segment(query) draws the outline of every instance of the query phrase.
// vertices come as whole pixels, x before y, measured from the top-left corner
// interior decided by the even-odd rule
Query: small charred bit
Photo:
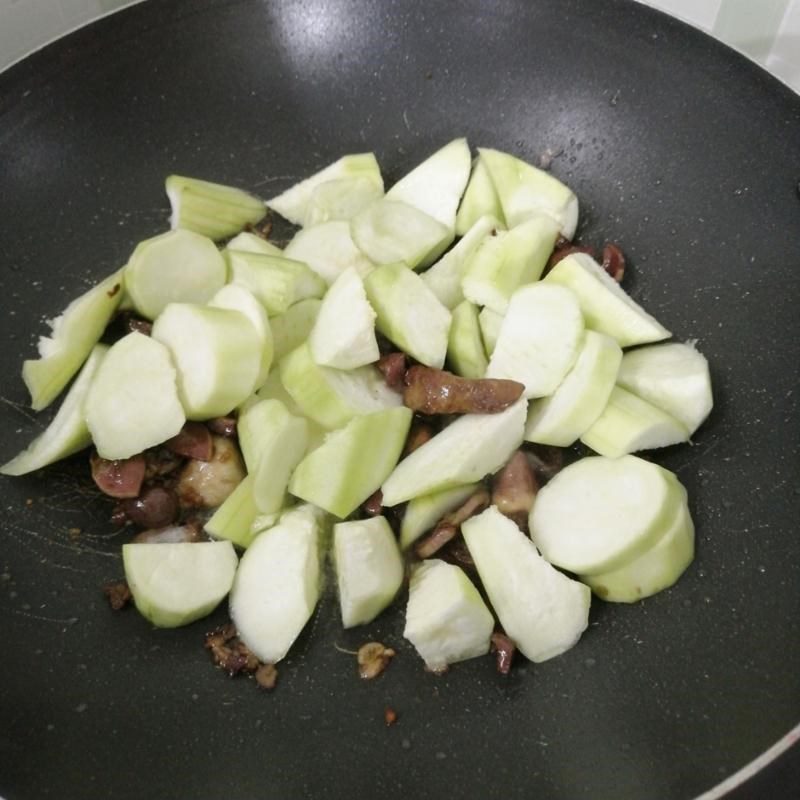
[[[562,244],[556,243],[556,246],[549,258],[544,271],[545,273],[549,271],[561,260],[570,255],[577,253],[582,253],[587,254],[594,258],[595,254],[594,248],[590,246],[573,245],[571,242],[566,241]]]
[[[208,462],[190,458],[183,468],[177,480],[176,490],[180,506],[184,508],[216,508],[222,504],[246,475],[241,455],[235,442],[224,437],[214,436],[213,441],[214,448],[212,457]]]
[[[534,444],[534,445],[526,447],[525,452],[529,462],[540,485],[552,479],[563,467],[563,454],[561,448],[555,446]]]
[[[386,648],[382,643],[376,642],[370,642],[361,646],[357,653],[357,658],[359,670],[359,677],[365,680],[370,680],[375,678],[385,670],[391,660],[396,654],[394,650],[390,648]]]
[[[254,677],[257,684],[260,688],[270,691],[274,689],[277,683],[278,675],[278,671],[274,663],[263,663],[258,666],[254,673]]]
[[[127,582],[123,581],[109,582],[103,585],[102,590],[107,599],[112,610],[117,611],[126,607],[132,598],[131,592]]]
[[[269,216],[265,216],[263,219],[256,223],[247,223],[244,227],[244,232],[251,233],[263,239],[268,241],[272,230],[272,221]]]
[[[208,461],[212,458],[214,448],[211,431],[203,422],[187,421],[179,433],[165,442],[164,447],[178,455],[203,461]]]
[[[419,542],[415,547],[415,554],[421,559],[430,558],[455,537],[459,533],[461,524],[468,519],[484,510],[490,504],[490,496],[486,489],[481,488],[470,496],[462,506],[446,515],[435,527],[433,532]]]
[[[377,367],[383,375],[386,383],[389,387],[398,391],[403,391],[405,374],[406,374],[406,357],[404,353],[400,352],[391,352],[381,357],[376,363]]]
[[[227,438],[235,438],[237,435],[237,419],[233,416],[227,416],[223,417],[218,417],[207,421],[206,424],[212,433]]]
[[[228,623],[209,632],[205,636],[205,641],[204,645],[206,649],[212,650],[216,647],[224,645],[230,640],[237,636],[237,631],[233,623]]]
[[[369,497],[362,505],[363,512],[371,517],[382,515],[382,491],[379,489]]]
[[[386,707],[384,711],[384,722],[387,727],[389,727],[396,723],[398,716],[397,712],[391,707]]]
[[[420,420],[415,419],[412,423],[404,448],[402,457],[409,455],[431,439],[434,435],[434,430],[432,426]]]
[[[148,449],[144,454],[146,462],[145,481],[149,481],[159,478],[165,478],[173,473],[184,464],[184,458],[163,446]]]
[[[255,672],[261,664],[256,657],[240,639],[234,625],[230,623],[206,634],[204,647],[210,651],[214,663],[226,671],[232,677],[242,672]]]
[[[497,413],[504,410],[517,401],[524,391],[524,385],[515,381],[500,379],[466,379],[445,371],[422,366],[415,366],[406,371],[405,379],[404,404],[413,410],[425,414]]]
[[[139,495],[145,477],[146,463],[144,456],[139,454],[126,459],[110,460],[100,457],[94,450],[90,458],[92,478],[99,489],[105,494],[116,499],[134,498]]]
[[[201,533],[200,526],[190,523],[182,525],[172,525],[156,528],[152,528],[142,531],[133,538],[133,543],[191,543],[204,541],[204,537]]]
[[[496,655],[496,664],[498,673],[505,675],[509,674],[516,649],[515,643],[505,634],[500,631],[495,631],[491,636],[490,644],[491,652]]]
[[[174,522],[178,518],[179,509],[177,497],[173,491],[162,486],[145,486],[138,497],[125,499],[120,502],[112,515],[112,522],[117,513],[124,514],[124,518],[143,528],[163,528]]]
[[[103,335],[103,341],[110,344],[118,340],[129,333],[136,332],[149,336],[152,330],[152,323],[144,318],[140,317],[130,310],[126,309],[117,313],[107,326]]]
[[[625,271],[625,258],[620,248],[616,244],[606,243],[602,252],[602,266],[607,273],[618,283],[622,282]]]
[[[514,521],[523,531],[527,531],[529,515],[539,488],[538,482],[524,451],[518,449],[502,469],[494,476],[491,499],[492,504],[496,506],[500,512]]]

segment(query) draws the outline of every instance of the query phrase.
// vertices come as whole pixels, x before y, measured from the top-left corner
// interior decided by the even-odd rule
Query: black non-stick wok
[[[342,633],[332,590],[281,668],[278,689],[270,695],[214,669],[203,647],[203,633],[226,618],[226,610],[180,631],[153,630],[135,611],[112,614],[99,587],[122,575],[119,547],[126,536],[108,524],[109,506],[90,488],[85,457],[0,485],[0,793],[9,800],[60,798],[693,798],[710,789],[783,739],[800,721],[800,460],[798,456],[798,365],[800,361],[800,98],[742,57],[674,20],[624,0],[377,2],[370,0],[152,0],[76,32],[0,75],[0,273],[2,388],[0,455],[6,461],[38,431],[18,372],[45,324],[91,281],[124,264],[136,241],[166,229],[165,174],[179,172],[239,185],[267,197],[346,152],[375,150],[389,183],[430,152],[458,135],[535,160],[550,149],[553,171],[575,189],[582,202],[581,241],[618,243],[629,257],[628,290],[682,340],[695,339],[711,362],[717,405],[693,444],[653,454],[688,486],[698,537],[696,561],[675,587],[632,607],[594,602],[591,626],[575,649],[540,666],[522,662],[504,678],[487,656],[434,677],[402,638],[402,612],[388,613],[366,628]],[[797,755],[791,749],[736,796],[797,797]],[[370,683],[358,680],[350,650],[373,638],[401,651],[384,676]],[[384,708],[397,710],[397,724],[384,725]]]

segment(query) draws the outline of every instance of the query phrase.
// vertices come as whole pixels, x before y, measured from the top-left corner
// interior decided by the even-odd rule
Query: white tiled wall
[[[672,14],[716,37],[752,58],[800,93],[800,0],[639,0],[649,5]]]
[[[131,4],[136,0],[0,0],[0,70],[8,65],[59,36],[91,20]]]
[[[672,14],[719,38],[757,61],[800,93],[800,0],[639,0]],[[0,70],[60,35],[90,20],[141,0],[0,0]]]

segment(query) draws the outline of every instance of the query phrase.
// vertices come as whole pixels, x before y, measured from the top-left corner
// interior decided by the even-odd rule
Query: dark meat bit
[[[382,673],[396,653],[393,649],[385,647],[382,643],[376,642],[370,642],[358,648],[357,657],[359,672],[359,677],[365,680],[369,680],[373,679]]]
[[[459,532],[459,528],[457,526],[442,520],[435,527],[431,533],[415,545],[415,553],[419,559],[423,559],[430,558],[435,554],[449,542],[456,537]]]
[[[490,497],[487,489],[479,489],[464,502],[459,508],[443,517],[435,527],[432,533],[419,542],[415,547],[415,553],[421,559],[430,558],[455,537],[459,533],[461,524],[468,519],[484,510],[490,504]]]
[[[527,531],[528,527],[528,518],[539,489],[538,483],[526,455],[522,450],[518,450],[500,471],[494,476],[491,501],[501,513],[513,520],[522,530]]]
[[[463,538],[456,538],[451,541],[440,551],[439,556],[444,560],[460,567],[469,573],[475,575],[477,572],[473,559]]]
[[[563,244],[556,243],[556,247],[547,262],[544,272],[548,272],[559,262],[568,256],[577,253],[581,253],[589,255],[593,258],[595,257],[595,249],[590,246],[586,246],[574,245],[570,242],[564,240]]]
[[[115,297],[121,290],[121,283],[116,283],[111,289],[106,292],[107,296],[111,298]]]
[[[190,458],[181,472],[176,486],[176,490],[181,508],[216,508],[222,504],[245,476],[245,469],[237,446],[231,439],[213,436],[214,450],[211,460],[205,461]]]
[[[214,447],[211,432],[207,426],[201,422],[187,421],[179,433],[165,442],[164,446],[172,452],[185,457],[207,462],[212,459]]]
[[[276,666],[270,663],[264,663],[257,667],[254,673],[254,677],[256,682],[260,688],[270,691],[275,688],[277,682],[278,674]]]
[[[234,625],[230,623],[206,634],[204,647],[210,651],[215,664],[225,670],[231,676],[244,672],[255,672],[260,665],[259,661],[244,643],[238,638],[238,634]]]
[[[401,352],[392,352],[381,357],[376,363],[376,365],[383,375],[386,383],[389,387],[398,391],[403,391],[404,379],[406,371],[406,356]]]
[[[106,328],[103,335],[103,342],[112,343],[132,332],[137,332],[147,336],[151,335],[152,329],[152,323],[144,318],[140,317],[130,310],[123,310],[116,314]]]
[[[158,478],[163,478],[170,475],[183,465],[184,459],[165,447],[160,446],[145,451],[144,456],[146,461],[145,482]]]
[[[404,446],[403,457],[411,454],[434,436],[434,430],[432,426],[419,420],[414,420],[412,424]]]
[[[496,657],[496,664],[498,673],[505,675],[509,674],[516,649],[514,642],[506,635],[499,631],[495,631],[491,637],[491,652],[495,653]]]
[[[104,494],[117,499],[134,498],[139,495],[145,475],[146,464],[144,456],[139,454],[126,459],[112,460],[102,458],[94,451],[90,459],[92,477],[95,483]]]
[[[396,723],[398,716],[397,712],[391,707],[386,707],[384,711],[384,722],[387,727],[389,727]]]
[[[244,227],[244,232],[251,233],[254,235],[267,241],[272,231],[272,221],[267,215],[263,219],[256,223],[247,223]]]
[[[422,366],[415,366],[407,370],[405,378],[404,404],[413,410],[425,414],[497,413],[507,408],[520,398],[524,390],[524,385],[515,381],[500,379],[466,379],[445,371]]]
[[[218,417],[210,420],[206,423],[210,431],[217,435],[228,438],[234,438],[237,434],[237,419],[231,415],[224,417]]]
[[[525,452],[536,477],[540,484],[545,483],[554,477],[563,467],[563,454],[561,448],[548,445],[543,445],[535,444],[526,448]]]
[[[374,493],[363,503],[362,508],[365,514],[372,517],[381,515],[382,511],[382,493],[380,489]]]
[[[124,499],[116,508],[112,517],[112,521],[117,520],[117,514],[123,515],[125,520],[129,520],[140,527],[145,528],[162,528],[171,524],[177,519],[179,508],[177,498],[174,492],[162,486],[148,486],[143,489],[137,498]]]
[[[621,250],[617,245],[608,243],[603,247],[602,268],[618,283],[622,282],[625,271],[625,259]]]
[[[130,589],[126,581],[120,581],[107,583],[101,588],[107,599],[112,610],[117,611],[127,606],[132,598]]]

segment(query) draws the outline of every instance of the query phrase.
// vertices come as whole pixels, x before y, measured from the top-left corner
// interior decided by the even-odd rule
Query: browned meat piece
[[[269,242],[269,237],[272,231],[272,222],[268,215],[263,218],[263,219],[256,223],[247,223],[243,230],[246,232],[251,233]]]
[[[509,674],[516,649],[515,643],[506,635],[499,631],[495,631],[491,637],[491,651],[496,654],[496,659],[497,671],[501,674],[505,675]]]
[[[189,460],[181,472],[177,483],[176,490],[181,508],[215,508],[222,504],[245,476],[245,469],[237,446],[231,439],[215,436],[213,440],[214,450],[210,461]]]
[[[545,483],[554,477],[563,467],[563,454],[562,449],[555,446],[534,444],[526,447],[525,451],[529,462],[539,483],[541,484]]]
[[[273,664],[265,663],[258,666],[254,673],[254,677],[256,682],[260,688],[270,691],[275,688],[277,682],[278,674],[277,667]]]
[[[234,438],[237,434],[237,421],[235,417],[229,416],[211,419],[206,423],[210,431],[214,434],[228,438]]]
[[[148,486],[143,489],[137,498],[130,498],[122,500],[115,510],[115,520],[117,512],[124,515],[124,519],[132,522],[142,528],[162,528],[171,524],[177,519],[179,509],[177,497],[173,491],[162,486]]]
[[[206,634],[205,639],[205,647],[213,651],[216,648],[226,644],[230,640],[237,636],[237,632],[235,626],[231,623],[221,626]]]
[[[213,454],[213,442],[211,432],[207,426],[201,422],[187,421],[179,433],[165,442],[164,446],[174,453],[189,458],[205,461],[209,461]]]
[[[420,541],[415,547],[415,553],[421,559],[429,558],[435,554],[459,533],[461,524],[471,517],[483,511],[490,504],[490,497],[487,489],[479,489],[459,508],[443,517],[435,527],[433,532]]]
[[[621,283],[623,279],[625,271],[625,259],[621,250],[617,245],[608,243],[604,246],[603,251],[602,265],[605,270],[617,283]]]
[[[384,711],[384,722],[387,727],[389,727],[397,722],[398,716],[397,712],[391,707],[386,707]]]
[[[498,473],[494,476],[491,500],[501,513],[513,520],[521,529],[527,531],[529,514],[534,502],[539,486],[533,471],[523,450],[518,450]]]
[[[524,385],[515,381],[500,379],[466,379],[445,371],[422,366],[415,366],[407,370],[405,379],[404,404],[413,410],[425,414],[497,413],[507,408],[521,396],[524,390]]]
[[[149,321],[140,317],[131,310],[126,309],[118,312],[108,324],[103,334],[103,341],[109,344],[113,343],[132,332],[137,332],[147,336],[151,334],[153,324]]]
[[[381,515],[382,511],[382,491],[379,489],[362,504],[362,509],[367,515],[372,517]]]
[[[94,451],[90,460],[92,477],[95,483],[104,494],[117,499],[134,498],[138,496],[145,476],[146,464],[144,456],[139,454],[126,459],[114,460],[108,460],[101,457]]]
[[[570,241],[563,240],[563,244],[556,243],[556,246],[548,261],[544,271],[545,273],[552,269],[559,261],[568,256],[575,253],[583,253],[595,257],[595,252],[594,248],[587,246],[573,245]]]
[[[357,658],[360,677],[365,680],[373,679],[382,673],[396,653],[393,649],[387,648],[382,644],[378,642],[369,642],[358,649]]]
[[[389,387],[401,392],[404,385],[404,379],[406,371],[406,356],[401,352],[393,352],[383,356],[377,361],[376,365],[383,375],[386,383]]]
[[[205,638],[205,648],[209,650],[215,663],[233,676],[241,672],[254,672],[258,669],[260,662],[240,639],[233,624],[227,624],[207,634]]]
[[[163,446],[159,446],[145,451],[144,455],[146,462],[145,481],[149,481],[155,478],[163,478],[174,472],[183,465],[185,459]]]
[[[428,441],[434,436],[434,429],[428,424],[419,420],[414,420],[412,424],[404,446],[403,457],[409,455]]]
[[[465,542],[462,538],[456,538],[447,544],[439,553],[439,557],[448,562],[456,565],[473,575],[477,573],[474,562]]]
[[[132,598],[129,586],[126,581],[120,581],[106,583],[102,588],[112,610],[117,611],[127,606]]]
[[[456,536],[460,532],[457,526],[442,520],[435,527],[431,533],[418,542],[415,546],[414,551],[418,558],[423,559],[430,558],[435,554]]]

